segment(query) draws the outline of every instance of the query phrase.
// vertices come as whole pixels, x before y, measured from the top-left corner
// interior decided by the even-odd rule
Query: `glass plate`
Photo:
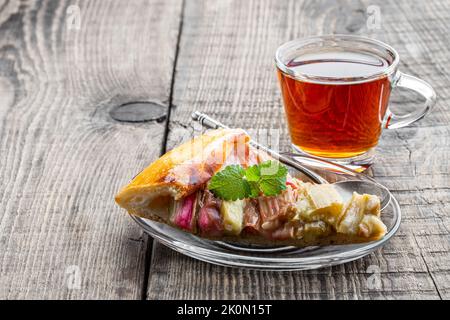
[[[289,246],[271,247],[244,245],[226,242],[206,240],[163,224],[135,216],[131,216],[147,233],[168,247],[185,255],[207,262],[224,266],[279,271],[287,271],[313,269],[345,263],[365,256],[384,245],[397,231],[400,225],[401,217],[401,212],[397,201],[387,189],[366,175],[358,173],[340,165],[307,156],[296,154],[285,154],[302,166],[317,174],[330,183],[348,180],[358,183],[358,181],[369,182],[379,187],[383,190],[385,202],[382,206],[381,218],[387,227],[387,234],[380,240],[359,244],[315,246],[300,248]],[[299,171],[290,167],[290,173],[304,181],[312,180]],[[348,198],[352,193],[345,194],[339,189],[344,198]],[[363,192],[374,193],[377,188],[373,188],[372,192],[366,188]]]

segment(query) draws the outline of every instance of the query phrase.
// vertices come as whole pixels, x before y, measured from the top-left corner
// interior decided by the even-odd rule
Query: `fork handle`
[[[267,147],[260,144],[253,140],[250,140],[250,144],[254,147],[267,153],[282,163],[289,165],[302,172],[314,181],[314,182],[323,184],[328,183],[324,178],[303,166],[294,160],[284,156],[273,150]],[[197,121],[206,127],[214,129],[222,128],[229,129],[229,127],[201,112],[196,111],[192,113],[192,119]]]
[[[216,129],[220,128],[229,129],[229,127],[205,114],[198,111],[196,111],[192,113],[192,119],[197,121],[201,124],[209,128]]]

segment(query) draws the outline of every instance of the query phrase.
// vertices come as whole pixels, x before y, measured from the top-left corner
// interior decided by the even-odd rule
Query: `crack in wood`
[[[436,291],[440,299],[443,300],[441,293],[436,283],[436,281],[433,275],[430,271],[430,269],[426,260],[423,254],[422,249],[421,250],[415,234],[413,233],[413,237],[416,244],[419,248],[419,252],[422,259],[424,263],[427,270],[427,272],[430,277],[432,281]]]
[[[176,71],[180,45],[181,36],[183,28],[183,24],[185,4],[185,0],[182,0],[179,21],[177,38],[175,48],[171,78],[170,90],[169,95],[169,101],[167,109],[167,117],[165,118],[166,122],[160,155],[165,154],[167,147],[167,141],[168,137],[171,111],[174,106],[173,103],[173,99],[175,80]],[[143,281],[142,292],[141,296],[142,300],[146,300],[148,296],[148,287],[153,261],[153,253],[155,249],[155,242],[150,235],[148,239],[152,239],[147,248],[145,262],[145,275]]]

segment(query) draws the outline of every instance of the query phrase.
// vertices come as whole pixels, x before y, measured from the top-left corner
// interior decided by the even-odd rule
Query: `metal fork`
[[[286,164],[298,170],[307,176],[311,179],[316,183],[324,184],[329,182],[323,178],[319,175],[295,161],[289,158],[284,156],[273,150],[265,146],[264,146],[253,140],[250,140],[250,144],[254,147],[267,153],[282,163]],[[229,129],[229,127],[201,112],[197,111],[192,113],[192,119],[199,122],[199,123],[208,128],[216,129],[221,128]]]

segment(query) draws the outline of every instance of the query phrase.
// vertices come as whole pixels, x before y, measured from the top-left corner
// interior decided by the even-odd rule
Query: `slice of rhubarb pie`
[[[209,132],[177,147],[164,155],[146,168],[118,193],[115,199],[117,203],[131,214],[164,223],[205,238],[226,241],[264,245],[285,244],[300,246],[336,244],[365,242],[379,239],[385,235],[386,227],[380,219],[380,199],[374,195],[354,193],[351,199],[345,203],[332,184],[314,184],[303,182],[289,174],[287,169],[269,156],[249,145],[249,136],[241,129],[221,129]]]

